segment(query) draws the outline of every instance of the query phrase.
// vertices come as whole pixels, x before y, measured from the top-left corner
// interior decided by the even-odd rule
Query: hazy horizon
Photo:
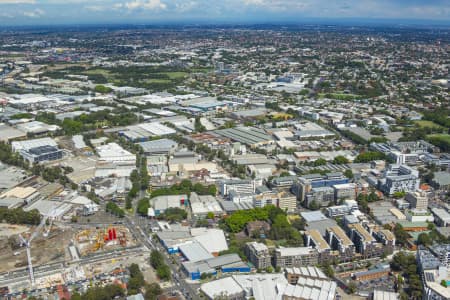
[[[450,25],[450,4],[448,0],[431,0],[427,1],[417,0],[347,0],[343,1],[333,0],[231,0],[227,1],[187,0],[99,0],[95,1],[79,0],[0,0],[0,26],[75,25],[130,24],[134,25],[143,24],[147,25],[178,24],[268,24],[339,23],[357,24],[432,25]]]

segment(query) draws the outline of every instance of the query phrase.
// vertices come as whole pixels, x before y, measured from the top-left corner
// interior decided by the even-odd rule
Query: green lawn
[[[362,98],[362,96],[354,94],[348,94],[336,92],[337,93],[319,93],[319,98],[327,98],[339,100],[353,100]]]
[[[450,151],[450,134],[431,134],[426,137],[426,140],[431,143],[440,148],[443,152],[447,152]]]
[[[437,128],[444,128],[441,125],[437,124],[432,121],[424,120],[423,120],[414,121],[414,123],[418,125],[422,128],[426,127]]]
[[[185,72],[163,72],[165,73],[161,73],[167,75],[171,80],[176,79],[181,79],[185,77],[186,77],[187,73]]]
[[[433,135],[428,135],[429,138],[432,138],[440,140],[445,141],[445,142],[450,144],[450,134],[431,134]]]

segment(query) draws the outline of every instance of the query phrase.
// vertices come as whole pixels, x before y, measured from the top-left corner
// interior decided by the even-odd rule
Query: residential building
[[[250,242],[246,244],[246,246],[245,250],[247,257],[248,257],[250,262],[258,269],[265,269],[272,266],[271,263],[271,258],[268,247],[267,246],[261,243],[255,242]]]
[[[318,250],[311,247],[297,247],[293,248],[278,248],[275,250],[274,261],[274,267],[287,268],[307,266],[313,266],[317,264],[319,255]]]
[[[373,236],[360,224],[356,223],[357,224],[350,224],[347,226],[349,235],[351,239],[355,246],[355,250],[360,253],[363,258],[367,258],[379,256],[383,255],[383,249],[382,244],[377,242]]]
[[[318,251],[319,257],[319,261],[325,261],[330,259],[331,252],[331,248],[318,230],[313,229],[311,230],[307,230],[304,235],[305,239],[305,246],[314,248]]]
[[[327,239],[329,245],[331,246],[332,250],[337,250],[339,253],[339,257],[340,261],[350,261],[354,258],[355,250],[355,245],[345,233],[339,226],[334,226],[326,229],[326,234],[325,238]]]
[[[437,225],[440,226],[445,227],[450,226],[450,214],[445,209],[434,207],[436,208],[432,208],[431,211],[433,214],[435,218],[434,219]]]

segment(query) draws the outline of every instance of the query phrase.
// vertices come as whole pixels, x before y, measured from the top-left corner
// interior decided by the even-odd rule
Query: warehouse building
[[[136,156],[130,152],[122,148],[119,144],[115,143],[111,143],[96,147],[97,153],[101,161],[105,161],[111,163],[124,163],[135,164],[136,160]]]
[[[233,128],[218,130],[214,132],[221,136],[228,138],[232,140],[251,147],[256,147],[273,144],[274,142],[271,136],[267,134],[264,130],[258,128],[252,127],[237,127]]]
[[[159,140],[148,141],[139,143],[143,150],[145,155],[168,155],[172,153],[177,149],[178,145],[179,144],[174,141],[169,139],[157,139]]]

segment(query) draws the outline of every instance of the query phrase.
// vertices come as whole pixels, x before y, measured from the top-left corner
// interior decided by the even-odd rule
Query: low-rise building
[[[274,266],[281,268],[287,268],[307,266],[313,266],[317,264],[319,255],[318,250],[311,247],[295,247],[293,248],[278,248],[275,250],[274,261]]]

